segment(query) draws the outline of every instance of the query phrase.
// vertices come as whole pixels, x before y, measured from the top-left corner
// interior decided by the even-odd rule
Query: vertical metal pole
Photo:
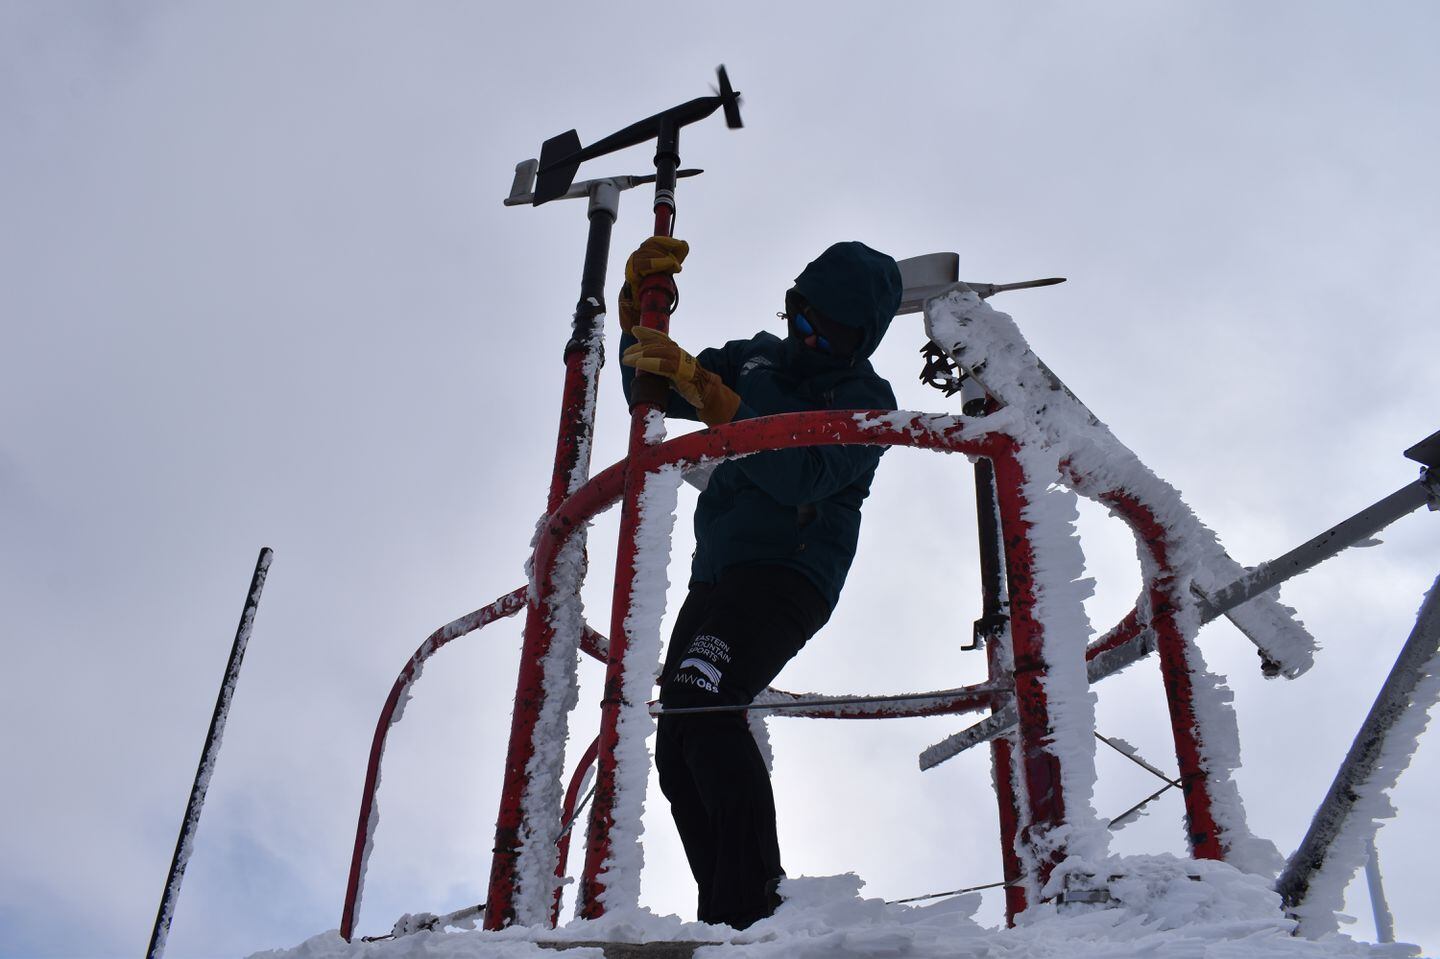
[[[664,377],[637,374],[632,386],[631,419],[624,498],[622,506],[606,678],[602,696],[596,783],[588,829],[585,860],[579,888],[579,914],[586,919],[604,915],[603,888],[599,876],[610,856],[618,771],[619,717],[625,704],[623,685],[626,655],[631,639],[627,629],[634,587],[641,503],[647,480],[646,474],[634,466],[640,451],[664,440],[663,415],[669,399],[669,383]],[[657,137],[654,236],[673,236],[675,206],[674,193],[678,163],[678,128],[667,122]],[[664,273],[645,277],[637,294],[642,326],[667,332],[676,291],[673,279]]]
[[[535,564],[535,589],[528,601],[519,674],[496,828],[484,926],[493,931],[516,921],[515,895],[525,813],[524,798],[529,782],[529,768],[540,735],[539,718],[546,699],[546,665],[555,636],[551,613],[556,603],[566,598],[556,595],[546,570]],[[580,295],[573,323],[573,332],[565,352],[566,373],[551,485],[547,500],[547,513],[553,513],[568,494],[578,488],[588,478],[598,373],[603,360],[603,332],[595,323],[604,313],[604,287],[612,228],[618,212],[618,188],[601,180],[592,190],[589,212],[589,228]],[[530,849],[528,855],[552,854],[551,850]],[[568,542],[560,550],[578,548]],[[584,536],[583,528],[572,535]]]
[[[976,458],[974,466],[982,601],[982,616],[975,624],[974,642],[985,644],[989,679],[992,683],[1009,677],[1014,669],[1002,646],[1008,638],[1009,600],[1005,580],[1005,560],[1002,529],[996,494],[994,467],[990,459]],[[1015,791],[1013,735],[1002,735],[991,740],[992,773],[997,799],[1007,924],[1013,925],[1014,918],[1027,907],[1025,890],[1020,883],[1022,868],[1015,844],[1019,828],[1020,812]],[[987,397],[974,379],[968,376],[962,384],[962,412],[968,416],[984,416],[998,409],[998,403]],[[991,707],[993,715],[1011,702],[1011,695],[996,695]]]
[[[1440,651],[1440,577],[1436,578],[1421,607],[1414,627],[1336,775],[1305,836],[1275,884],[1287,908],[1292,909],[1305,901],[1313,878],[1323,865],[1332,844],[1345,828],[1362,789],[1376,772],[1388,737],[1397,721],[1413,706],[1412,697],[1418,684],[1427,674],[1427,667]]]
[[[158,959],[162,956],[208,788],[217,760],[226,721],[261,594],[273,554],[269,547],[261,548],[254,571],[195,776],[147,951],[147,959]]]
[[[1194,680],[1187,651],[1190,639],[1183,634],[1177,619],[1180,604],[1175,592],[1179,587],[1169,563],[1167,532],[1145,505],[1124,491],[1108,491],[1098,498],[1125,518],[1152,559],[1156,571],[1148,587],[1149,625],[1155,636],[1186,811],[1187,842],[1194,858],[1223,860],[1225,837],[1214,816],[1209,777],[1202,755],[1201,728],[1194,700]]]
[[[997,441],[991,460],[995,472],[996,498],[1001,520],[1009,595],[1015,701],[1019,720],[1018,749],[1024,789],[1018,804],[1020,808],[1019,844],[1024,847],[1035,871],[1021,882],[1027,900],[1046,884],[1054,868],[1067,854],[1063,843],[1054,842],[1053,831],[1065,824],[1066,812],[1060,756],[1053,750],[1052,723],[1046,689],[1048,673],[1043,625],[1035,615],[1034,551],[1030,541],[1031,525],[1026,519],[1025,473],[1017,457],[1015,442],[1009,438]]]

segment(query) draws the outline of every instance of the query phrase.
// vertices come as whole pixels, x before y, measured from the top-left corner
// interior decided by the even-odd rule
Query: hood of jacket
[[[847,241],[831,245],[806,267],[795,279],[795,290],[830,320],[862,331],[862,340],[854,355],[857,360],[867,359],[880,344],[901,302],[903,286],[898,265],[893,258],[858,241]]]

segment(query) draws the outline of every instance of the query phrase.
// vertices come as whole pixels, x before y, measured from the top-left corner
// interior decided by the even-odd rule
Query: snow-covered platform
[[[1163,855],[1110,859],[1098,866],[1111,901],[1103,906],[1046,904],[1027,911],[1014,929],[985,928],[973,919],[981,899],[977,892],[922,906],[892,904],[860,894],[864,882],[854,875],[786,880],[780,890],[786,899],[776,915],[744,931],[655,915],[644,909],[617,912],[593,921],[577,920],[556,930],[514,927],[495,932],[461,930],[424,932],[385,941],[345,943],[334,930],[292,948],[256,954],[253,959],[540,959],[562,952],[567,959],[907,959],[1010,959],[1053,956],[1068,959],[1208,959],[1324,959],[1419,956],[1419,948],[1406,944],[1370,945],[1334,933],[1314,940],[1294,936],[1295,923],[1283,916],[1279,897],[1264,880],[1219,862],[1186,860]]]

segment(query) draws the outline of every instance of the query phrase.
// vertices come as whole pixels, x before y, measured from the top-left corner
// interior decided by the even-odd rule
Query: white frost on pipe
[[[1055,378],[1033,353],[1010,316],[993,309],[972,292],[954,291],[926,303],[926,332],[1005,407],[988,419],[1026,445],[1044,448],[1052,473],[1035,473],[1035,482],[1063,476],[1081,494],[1093,498],[1112,491],[1123,492],[1148,509],[1165,530],[1172,549],[1167,559],[1178,586],[1179,626],[1191,640],[1199,628],[1199,614],[1189,584],[1209,585],[1235,568],[1213,533],[1196,518],[1174,488],[1155,475]],[[1227,860],[1248,871],[1272,875],[1281,862],[1277,849],[1250,833],[1233,775],[1240,762],[1238,731],[1227,686],[1207,670],[1202,656],[1193,641],[1186,646],[1193,677],[1201,761],[1210,779],[1215,817],[1225,835]],[[1268,649],[1291,675],[1301,673],[1313,659],[1314,639],[1268,594],[1246,604],[1261,611],[1253,617],[1271,630],[1264,638]],[[1147,577],[1156,572],[1146,550],[1138,550]],[[1045,463],[1027,453],[1027,469],[1040,470]],[[1006,412],[1019,420],[1000,420]],[[1093,757],[1093,741],[1085,750]]]
[[[1031,350],[1013,320],[969,292],[951,292],[926,304],[926,332],[1006,407],[1020,409],[1028,422],[1037,427],[1076,473],[1099,480],[1075,489],[1089,498],[1106,491],[1106,481],[1132,493],[1170,527],[1174,541],[1187,540],[1199,554],[1191,579],[1202,589],[1215,589],[1237,579],[1245,570],[1222,549],[1214,533],[1197,519],[1174,488],[1155,475],[1055,378]],[[1278,603],[1273,590],[1247,602],[1231,614],[1239,626],[1263,641],[1288,676],[1297,676],[1313,665],[1314,639],[1294,618],[1294,611]]]
[[[533,737],[534,751],[526,768],[526,786],[521,799],[522,820],[516,864],[516,888],[513,901],[517,925],[549,925],[554,893],[560,882],[555,875],[558,862],[558,843],[563,807],[562,781],[569,715],[578,700],[577,663],[585,613],[580,593],[586,570],[585,546],[588,523],[576,528],[557,551],[553,564],[548,622],[554,633],[543,663],[543,701]],[[526,561],[531,602],[540,595],[531,561]],[[537,540],[547,520],[542,518],[536,533]]]
[[[631,605],[623,627],[628,639],[617,728],[616,783],[610,853],[598,878],[604,888],[600,898],[607,912],[638,909],[644,854],[642,842],[644,804],[651,762],[647,741],[656,728],[647,703],[659,675],[662,645],[660,628],[665,609],[671,541],[682,469],[672,464],[647,475],[640,495]],[[658,412],[651,413],[655,419],[664,421]]]
[[[1022,443],[1018,455],[1026,474],[1024,519],[1032,526],[1029,540],[1033,553],[1034,618],[1042,627],[1046,677],[1043,685],[1050,719],[1050,749],[1060,757],[1065,814],[1065,823],[1039,836],[1031,825],[1030,842],[1018,844],[1026,875],[1036,875],[1037,863],[1025,862],[1031,848],[1041,856],[1062,844],[1072,855],[1098,859],[1108,853],[1109,833],[1092,805],[1096,778],[1094,729],[1096,696],[1089,687],[1084,652],[1093,632],[1083,604],[1093,591],[1094,580],[1084,577],[1084,559],[1075,526],[1078,514],[1075,493],[1053,486],[1059,465],[1054,453],[1031,436],[1010,434]],[[1017,789],[1029,789],[1023,778],[1017,779]],[[1015,764],[1023,777],[1025,763]]]
[[[588,480],[592,449],[599,376],[603,357],[604,327],[605,313],[596,316],[589,338],[585,341],[581,370],[584,392],[578,422],[586,427],[576,431],[577,454],[574,468],[567,480],[567,495],[575,492]]]
[[[535,748],[527,767],[527,784],[521,800],[522,820],[516,866],[516,888],[513,901],[518,925],[548,924],[554,892],[560,881],[555,877],[563,804],[562,778],[569,716],[578,698],[576,663],[584,626],[584,611],[580,591],[586,572],[585,551],[589,522],[575,529],[557,551],[552,572],[548,622],[554,634],[543,664],[543,702],[533,738]],[[588,480],[597,393],[603,346],[603,315],[599,317],[585,343],[581,369],[584,392],[578,416],[585,428],[576,433],[576,459],[566,480],[566,494],[573,494]],[[538,602],[541,593],[533,570],[533,550],[549,517],[542,517],[532,544],[532,559],[526,562],[529,602]]]

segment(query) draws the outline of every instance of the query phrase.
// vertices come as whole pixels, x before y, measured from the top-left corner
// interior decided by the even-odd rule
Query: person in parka
[[[782,872],[773,795],[766,763],[741,711],[665,715],[663,709],[749,704],[831,616],[856,551],[861,514],[883,447],[830,445],[768,451],[725,462],[714,470],[699,498],[694,518],[696,546],[687,598],[678,614],[662,673],[656,760],[659,778],[698,887],[698,919],[743,929],[775,911]],[[664,334],[639,326],[634,292],[645,274],[679,272],[689,246],[670,237],[651,237],[627,261],[627,281],[620,294],[622,379],[628,401],[635,369],[658,374],[672,382],[667,416],[701,420],[710,426],[775,413],[825,409],[895,409],[894,391],[869,363],[901,302],[902,284],[896,260],[855,241],[834,244],[804,268],[785,297],[786,338],[765,332],[690,356]]]

